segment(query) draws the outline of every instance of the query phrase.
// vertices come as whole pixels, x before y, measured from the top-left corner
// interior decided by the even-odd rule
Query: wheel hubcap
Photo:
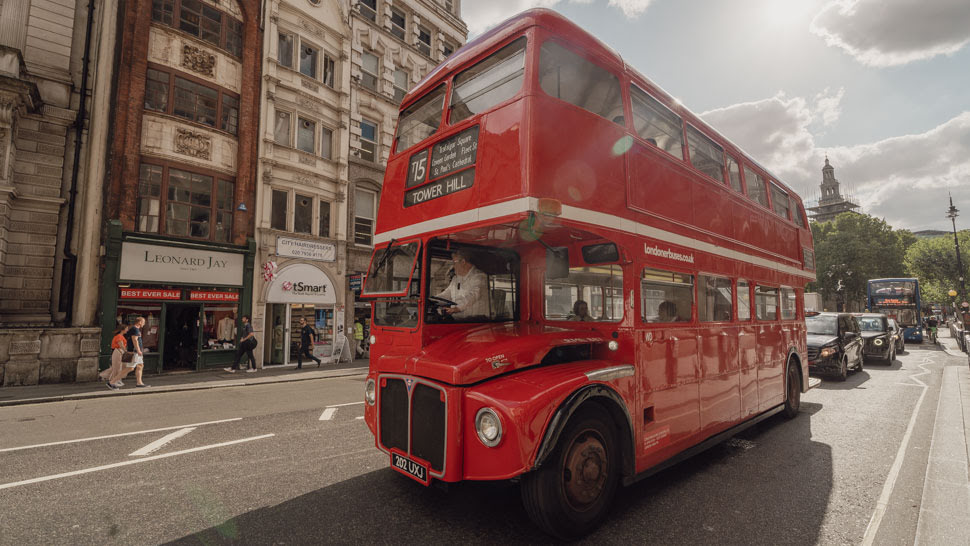
[[[563,471],[563,482],[566,499],[572,508],[578,511],[585,510],[598,499],[604,490],[609,472],[609,461],[602,437],[596,431],[586,431],[575,438],[566,451],[565,464]]]

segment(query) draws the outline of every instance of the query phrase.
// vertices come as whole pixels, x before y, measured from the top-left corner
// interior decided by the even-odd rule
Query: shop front
[[[343,309],[337,305],[335,287],[327,273],[315,265],[307,263],[295,263],[282,267],[266,287],[266,326],[264,337],[268,342],[263,345],[263,366],[297,364],[301,338],[300,320],[304,319],[315,331],[317,340],[313,348],[313,355],[326,361],[333,357],[335,346],[341,344],[343,329]]]
[[[146,319],[142,338],[145,354],[146,372],[198,371],[223,367],[234,359],[241,316],[248,313],[252,290],[251,279],[255,250],[225,245],[216,245],[152,238],[139,235],[122,235],[119,228],[116,239],[110,239],[102,295],[102,336],[100,366],[103,370],[110,365],[110,338],[116,324],[130,324],[139,317]]]

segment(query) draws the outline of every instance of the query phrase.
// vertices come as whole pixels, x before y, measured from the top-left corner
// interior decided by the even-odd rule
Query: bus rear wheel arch
[[[786,367],[786,395],[784,405],[784,415],[790,419],[796,417],[800,410],[800,397],[802,389],[802,379],[799,360],[793,356],[788,359]]]
[[[600,524],[607,514],[618,486],[621,472],[620,444],[617,428],[609,412],[597,403],[586,403],[570,417],[549,457],[542,466],[522,477],[521,488],[523,503],[531,519],[544,531],[561,539],[568,540],[586,535]]]

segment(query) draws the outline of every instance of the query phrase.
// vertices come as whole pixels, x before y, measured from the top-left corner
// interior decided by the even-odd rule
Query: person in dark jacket
[[[316,340],[316,335],[315,331],[307,322],[305,318],[301,317],[299,323],[301,327],[301,343],[298,355],[298,364],[297,369],[301,369],[304,355],[310,360],[315,360],[319,368],[322,361],[311,354],[313,344]]]

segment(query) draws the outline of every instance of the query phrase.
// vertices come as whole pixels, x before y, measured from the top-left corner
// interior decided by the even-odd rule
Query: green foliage
[[[865,301],[867,281],[874,278],[910,276],[904,264],[907,248],[918,243],[916,237],[908,231],[894,229],[883,220],[867,215],[849,212],[841,214],[833,221],[821,224],[811,223],[816,257],[817,281],[808,285],[807,290],[820,292],[825,298],[842,299],[846,302],[856,302],[863,306]]]
[[[909,275],[920,279],[921,297],[924,302],[948,302],[952,299],[946,293],[951,289],[960,291],[959,279],[960,273],[957,267],[955,246],[952,234],[951,235],[919,240],[907,250],[904,263]],[[962,262],[964,266],[962,276],[970,281],[970,231],[965,230],[958,233]]]

